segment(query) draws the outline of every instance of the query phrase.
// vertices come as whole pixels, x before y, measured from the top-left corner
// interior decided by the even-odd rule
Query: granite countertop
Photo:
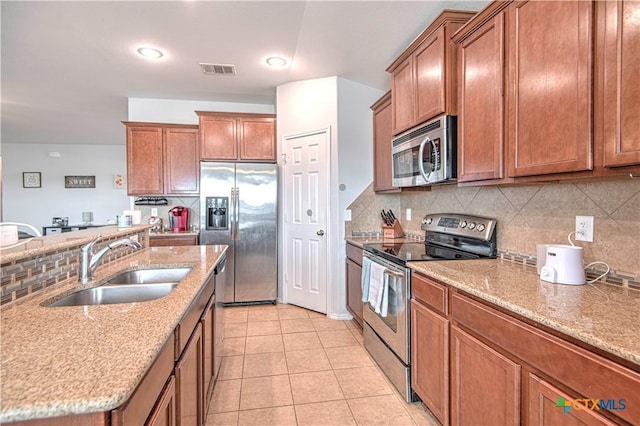
[[[414,270],[519,315],[628,361],[640,368],[640,291],[620,286],[601,283],[577,286],[548,283],[540,280],[535,268],[506,260],[484,260],[409,262],[408,266]]]
[[[166,231],[154,232],[150,231],[149,234],[150,238],[157,238],[180,237],[190,237],[199,235],[199,231],[179,231],[181,232]]]
[[[0,423],[20,420],[76,414],[110,411],[127,401],[167,340],[228,246],[209,245],[205,246],[164,247],[148,248],[97,268],[94,283],[82,287],[90,287],[124,269],[133,269],[161,265],[165,267],[192,266],[193,270],[170,294],[160,299],[136,303],[52,308],[42,306],[80,288],[77,277],[0,308],[0,359],[2,363],[0,374],[0,392],[2,399],[0,410]]]
[[[66,233],[61,233],[21,240],[19,245],[13,247],[0,249],[0,255],[3,264],[19,259],[36,256],[46,252],[57,250],[61,250],[70,247],[82,245],[90,242],[99,234],[106,238],[118,235],[132,234],[138,231],[151,228],[151,225],[136,225],[128,227],[119,227],[113,225],[109,226],[98,227]]]

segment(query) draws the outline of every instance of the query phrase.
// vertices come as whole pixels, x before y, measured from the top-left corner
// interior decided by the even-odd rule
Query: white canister
[[[15,225],[0,225],[0,246],[4,247],[10,245],[18,243],[18,227]]]
[[[580,285],[585,284],[585,274],[583,260],[583,248],[581,247],[566,245],[547,245],[545,264],[541,269],[540,276],[541,280],[553,283],[576,285]]]

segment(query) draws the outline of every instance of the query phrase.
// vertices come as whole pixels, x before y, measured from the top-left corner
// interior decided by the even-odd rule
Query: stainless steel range
[[[364,327],[363,331],[365,347],[388,377],[409,402],[417,399],[411,387],[410,332],[410,318],[409,303],[411,296],[411,274],[406,262],[495,258],[497,254],[496,237],[496,220],[482,217],[456,214],[428,214],[423,218],[421,228],[425,233],[425,242],[384,243],[364,244],[364,251],[363,279],[368,281],[372,277],[364,276],[374,270],[383,270],[386,293],[385,306],[378,314],[371,303],[364,303]]]

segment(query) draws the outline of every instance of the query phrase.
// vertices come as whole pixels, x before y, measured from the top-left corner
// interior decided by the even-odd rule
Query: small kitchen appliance
[[[546,250],[545,262],[540,271],[540,276],[541,280],[553,283],[576,285],[580,285],[585,284],[585,273],[583,261],[583,248],[569,245],[547,245]]]
[[[169,218],[169,222],[172,232],[178,232],[187,231],[189,224],[189,208],[182,206],[176,206],[172,208],[168,211]]]

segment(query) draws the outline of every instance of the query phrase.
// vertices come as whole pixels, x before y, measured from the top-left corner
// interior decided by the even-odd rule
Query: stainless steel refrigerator
[[[200,181],[200,244],[228,244],[226,277],[221,293],[216,295],[224,304],[276,301],[277,293],[277,165],[261,163],[233,163],[201,162]]]

